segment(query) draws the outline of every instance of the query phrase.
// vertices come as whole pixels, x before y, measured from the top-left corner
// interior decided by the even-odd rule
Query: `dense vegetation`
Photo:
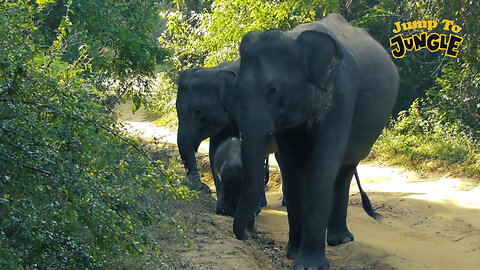
[[[371,0],[349,1],[317,0],[313,1],[297,0],[177,0],[175,5],[162,14],[167,23],[167,29],[160,38],[163,45],[173,51],[172,68],[163,74],[162,93],[154,99],[153,110],[172,119],[172,107],[166,106],[171,100],[161,99],[175,94],[174,79],[178,72],[193,66],[212,67],[226,60],[238,59],[237,47],[243,35],[250,31],[275,28],[280,29],[289,29],[300,23],[317,20],[332,12],[339,12],[354,25],[364,28],[390,52],[390,40],[393,36],[394,23],[424,20],[436,20],[440,25],[435,30],[415,29],[401,32],[404,37],[423,32],[452,33],[444,30],[441,23],[444,19],[451,20],[463,29],[457,34],[464,39],[457,58],[446,57],[443,50],[433,53],[426,49],[408,52],[403,58],[394,59],[401,77],[400,90],[391,123],[373,149],[373,157],[397,164],[434,171],[442,168],[466,175],[480,175],[480,73],[479,22],[473,18],[479,18],[480,9],[478,1],[462,0]]]
[[[172,198],[183,199],[193,196],[163,164],[147,154],[142,143],[126,136],[117,122],[113,107],[124,99],[134,99],[134,110],[144,103],[166,123],[176,118],[173,101],[176,95],[175,79],[179,72],[193,66],[212,67],[225,60],[235,60],[238,56],[237,47],[243,35],[249,31],[274,28],[289,29],[300,23],[319,19],[331,12],[340,12],[353,24],[363,27],[387,48],[394,22],[427,19],[441,21],[449,18],[462,28],[459,35],[464,38],[458,58],[445,57],[442,52],[432,53],[426,50],[408,52],[406,57],[394,60],[401,75],[401,90],[391,123],[373,149],[374,156],[401,164],[433,170],[454,167],[464,174],[480,176],[480,125],[479,24],[479,2],[467,0],[363,0],[357,1],[307,0],[84,0],[1,0],[0,10],[0,141],[0,269],[54,269],[119,268],[134,264],[136,268],[153,266],[162,267],[159,255],[162,251],[155,238],[180,233],[179,225],[164,215],[163,202]]]
[[[112,106],[122,97],[129,96],[140,102],[141,92],[146,90],[148,77],[167,56],[169,51],[160,47],[155,38],[157,29],[159,7],[157,1],[36,1],[1,1],[0,50],[0,269],[88,269],[119,268],[132,263],[137,268],[146,265],[162,266],[159,256],[161,249],[155,239],[163,235],[180,234],[179,226],[164,213],[161,203],[170,198],[189,198],[192,194],[180,184],[177,176],[165,170],[161,162],[151,158],[139,141],[126,137],[111,111]]]

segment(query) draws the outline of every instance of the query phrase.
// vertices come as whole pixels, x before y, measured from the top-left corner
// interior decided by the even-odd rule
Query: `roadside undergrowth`
[[[401,112],[396,120],[392,120],[390,124],[383,132],[373,147],[367,161],[379,161],[392,165],[405,167],[421,173],[436,173],[477,178],[480,176],[480,145],[466,132],[467,128],[463,127],[458,123],[451,123],[442,121],[441,117],[436,110],[424,111],[420,110],[417,100],[408,111]]]

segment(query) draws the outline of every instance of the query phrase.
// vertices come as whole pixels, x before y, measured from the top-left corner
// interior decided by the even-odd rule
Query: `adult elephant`
[[[228,91],[234,88],[233,82],[239,67],[239,61],[236,62],[225,62],[214,68],[192,68],[187,70],[181,74],[178,80],[178,90],[176,102],[176,107],[178,119],[178,123],[177,142],[180,155],[187,171],[187,178],[189,178],[193,185],[203,190],[210,191],[208,187],[200,181],[195,154],[201,142],[210,137],[209,152],[211,169],[213,166],[213,156],[220,144],[228,137],[239,137],[239,132],[236,124],[223,107],[221,101],[222,92]],[[214,175],[215,185],[218,191],[218,180]]]
[[[233,91],[235,78],[239,68],[239,61],[233,62],[225,62],[214,68],[192,68],[187,70],[181,74],[178,80],[178,90],[176,102],[176,106],[179,125],[177,135],[177,143],[180,155],[187,171],[187,177],[195,187],[210,193],[208,186],[202,183],[199,176],[195,154],[201,142],[207,138],[210,138],[209,150],[209,158],[215,185],[217,193],[220,189],[220,180],[217,175],[213,172],[214,155],[221,143],[230,137],[239,137],[239,133],[236,122],[230,116],[224,108],[220,98],[227,96],[230,91]],[[276,145],[274,140],[271,140],[266,151],[271,154],[276,151]],[[268,167],[268,154],[266,154],[264,174],[266,184],[269,178]],[[260,196],[260,202],[261,206],[267,205],[265,193]]]
[[[329,263],[325,256],[325,237],[328,229],[327,241],[331,246],[354,240],[347,227],[346,221],[349,187],[358,162],[366,157],[388,120],[397,95],[399,80],[396,68],[384,48],[363,30],[349,25],[343,17],[337,14],[331,14],[320,21],[300,25],[286,32],[274,30],[248,33],[242,40],[240,47],[241,62],[236,82],[236,91],[229,101],[236,100],[238,106],[228,105],[236,115],[242,138],[242,157],[244,172],[241,197],[234,217],[233,228],[236,238],[248,239],[245,229],[253,224],[256,206],[255,199],[262,190],[263,148],[273,134],[277,142],[288,213],[289,233],[287,256],[294,259],[294,269],[329,269]]]

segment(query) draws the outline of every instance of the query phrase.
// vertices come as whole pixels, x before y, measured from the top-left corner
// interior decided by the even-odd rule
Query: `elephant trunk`
[[[193,128],[186,127],[185,125],[179,125],[177,137],[177,143],[180,155],[185,167],[187,171],[187,175],[189,179],[193,181],[200,180],[199,177],[196,160],[195,153],[198,147],[197,137],[195,132]]]
[[[242,190],[234,218],[233,227],[234,233],[237,238],[241,240],[248,239],[247,228],[253,229],[255,215],[258,211],[261,196],[264,191],[264,169],[265,151],[268,133],[263,133],[266,135],[258,135],[258,129],[243,133],[242,134],[242,142],[241,146],[242,154],[243,171]]]

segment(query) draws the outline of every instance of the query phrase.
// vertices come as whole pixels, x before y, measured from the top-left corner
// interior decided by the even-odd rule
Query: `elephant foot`
[[[311,256],[299,255],[294,261],[292,269],[299,270],[325,270],[329,269],[330,265],[330,264],[327,258],[323,254],[321,255]]]
[[[190,182],[189,188],[200,191],[208,195],[212,195],[212,192],[209,187],[205,184],[201,182]]]
[[[263,207],[267,205],[267,201],[265,196],[262,196],[261,200],[260,201],[260,207]]]
[[[193,180],[189,179],[187,186],[192,189],[200,191],[206,193],[207,195],[211,195],[212,194],[210,188],[205,184],[199,180]]]
[[[255,226],[255,219],[252,219],[247,226],[247,231],[251,233],[256,233]]]
[[[247,231],[252,234],[254,234],[256,233],[255,226],[255,220],[253,219],[246,225],[248,226],[244,229],[241,229],[237,227],[237,223],[235,223],[235,219],[233,225],[233,230],[235,235],[238,240],[247,240],[249,239],[249,235],[247,232]]]
[[[257,216],[261,213],[261,209],[259,206],[255,213],[255,216]]]
[[[193,183],[194,185],[194,189],[198,190],[207,194],[207,195],[211,195],[212,193],[209,187],[205,184],[201,182],[197,182],[199,183]]]
[[[281,202],[281,206],[283,207],[286,206],[286,202],[285,197],[283,197]]]
[[[216,208],[216,214],[219,215],[234,217],[235,211],[236,210],[234,210],[217,205]]]
[[[249,235],[244,231],[240,233],[236,233],[234,232],[237,239],[240,240],[247,240],[249,239]]]
[[[340,232],[337,232],[328,230],[327,233],[327,241],[328,245],[332,246],[336,246],[341,244],[349,242],[354,241],[354,237],[352,233],[347,229]]]
[[[298,245],[294,245],[289,242],[287,246],[287,250],[286,254],[287,258],[292,259],[296,259],[298,256],[300,252],[300,249]]]
[[[198,173],[199,172],[194,171],[189,173],[188,173],[184,180],[185,184],[191,189],[197,190],[205,193],[209,195],[211,195],[212,194],[210,189],[207,185],[200,181],[200,177]]]

